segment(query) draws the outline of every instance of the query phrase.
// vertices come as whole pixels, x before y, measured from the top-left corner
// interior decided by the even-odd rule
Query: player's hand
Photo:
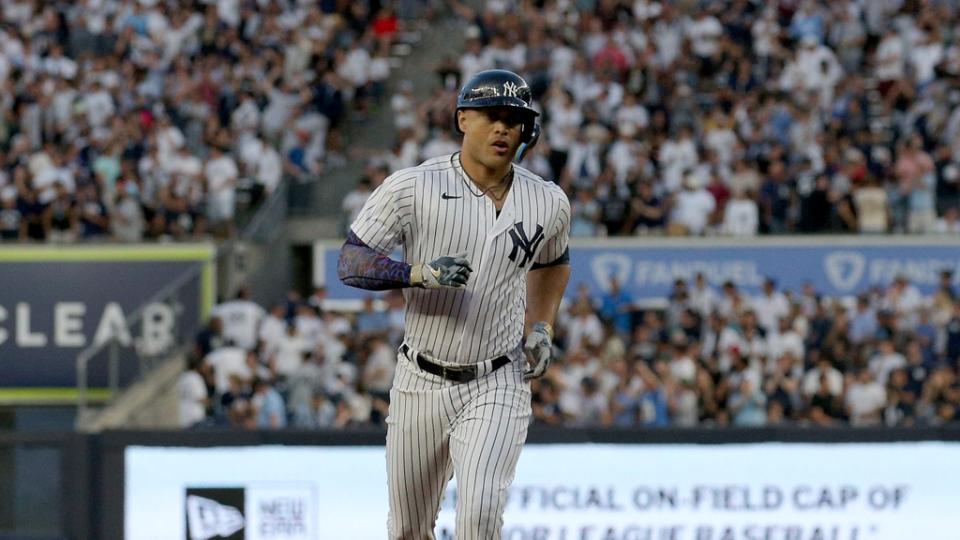
[[[443,256],[429,263],[420,263],[414,264],[411,270],[411,285],[428,289],[449,288],[461,288],[465,286],[472,271],[469,261],[465,258],[466,252],[448,256]]]
[[[533,367],[525,371],[522,378],[526,381],[536,378],[542,377],[546,372],[552,360],[552,344],[553,330],[549,323],[541,321],[534,324],[530,333],[527,335],[524,348],[529,360],[533,363]]]

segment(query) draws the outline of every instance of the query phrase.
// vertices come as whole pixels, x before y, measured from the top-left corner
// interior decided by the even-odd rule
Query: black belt
[[[415,363],[424,371],[458,383],[464,383],[472,381],[478,377],[478,367],[475,365],[466,365],[454,367],[444,366],[431,361],[418,352],[415,356]],[[491,372],[496,370],[512,362],[507,356],[501,356],[492,360],[491,368]],[[400,346],[400,351],[410,359],[410,349],[405,343]]]

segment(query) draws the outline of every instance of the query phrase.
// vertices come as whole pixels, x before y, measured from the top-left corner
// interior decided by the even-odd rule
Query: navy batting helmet
[[[539,114],[532,106],[532,93],[529,86],[525,80],[517,74],[507,70],[494,69],[482,71],[474,75],[463,87],[458,96],[456,110],[497,107],[509,107],[519,109],[527,113],[520,142],[530,143],[539,130],[534,120]],[[454,124],[457,132],[463,134],[456,119]]]

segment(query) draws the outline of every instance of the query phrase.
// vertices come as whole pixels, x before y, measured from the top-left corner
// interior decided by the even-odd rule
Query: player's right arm
[[[352,226],[346,241],[341,249],[338,265],[338,278],[347,285],[368,290],[384,290],[410,287],[433,288],[459,288],[465,285],[472,269],[468,261],[461,255],[446,256],[440,257],[429,263],[420,262],[412,264],[392,259],[387,255],[402,243],[410,240],[404,236],[404,231],[411,229],[415,176],[396,174],[389,178],[371,194]]]

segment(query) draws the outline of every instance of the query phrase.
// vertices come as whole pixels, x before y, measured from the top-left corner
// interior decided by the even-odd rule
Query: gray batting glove
[[[411,285],[428,289],[449,288],[457,289],[465,286],[472,270],[469,261],[465,258],[466,252],[448,256],[443,256],[429,263],[415,263],[411,269]]]
[[[525,371],[522,378],[526,381],[536,378],[542,377],[546,372],[552,360],[552,342],[553,330],[550,324],[546,322],[541,321],[534,324],[531,331],[527,336],[524,347],[524,349],[529,359],[534,362],[533,367]]]

